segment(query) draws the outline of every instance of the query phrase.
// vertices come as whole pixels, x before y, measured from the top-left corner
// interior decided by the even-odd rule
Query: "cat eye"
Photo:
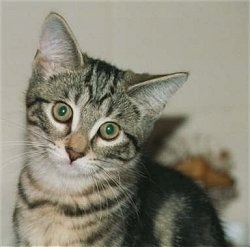
[[[67,122],[72,118],[73,112],[70,106],[65,103],[61,102],[59,102],[54,105],[52,110],[53,116],[58,122],[62,122],[63,123]]]
[[[99,129],[99,135],[102,139],[107,140],[112,140],[118,137],[120,133],[120,126],[115,123],[111,122],[107,122],[102,125],[101,126]]]

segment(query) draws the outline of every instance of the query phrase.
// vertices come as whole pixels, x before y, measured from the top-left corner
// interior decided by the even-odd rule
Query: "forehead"
[[[32,78],[30,84],[30,88],[35,90],[30,90],[29,89],[27,97],[32,96],[31,91],[38,94],[42,93],[44,97],[48,97],[52,100],[54,100],[54,97],[61,98],[65,98],[74,97],[76,102],[77,102],[80,97],[84,95],[97,104],[101,104],[107,97],[116,95],[124,90],[124,79],[125,72],[103,61],[90,58],[88,58],[84,68],[77,72],[67,72],[56,75],[51,78],[46,82],[36,83],[36,78]]]
[[[93,64],[83,71],[79,72],[69,72],[60,74],[53,77],[46,81],[32,81],[31,79],[30,87],[27,93],[27,103],[34,101],[38,98],[41,98],[49,102],[54,103],[60,101],[68,103],[78,112],[79,118],[80,120],[85,118],[84,123],[92,122],[102,117],[106,117],[111,113],[116,113],[118,108],[112,107],[115,104],[121,106],[126,98],[124,91],[122,76],[117,72],[109,67],[96,63]]]

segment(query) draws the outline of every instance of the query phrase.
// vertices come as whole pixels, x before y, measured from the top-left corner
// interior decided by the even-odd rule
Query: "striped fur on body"
[[[126,195],[132,188],[130,180],[127,188],[119,188],[119,183],[114,180],[103,179],[86,187],[83,191],[69,194],[62,191],[55,193],[44,186],[34,179],[29,169],[25,168],[20,177],[18,196],[18,202],[14,216],[17,235],[22,234],[19,238],[21,245],[30,246],[36,245],[49,246],[53,246],[57,245],[64,246],[78,245],[85,246],[114,246],[120,246],[122,239],[121,228],[124,214],[126,215],[126,209],[131,203],[131,198]],[[112,238],[114,234],[121,235],[116,239]],[[127,182],[125,178],[123,185]],[[119,221],[119,225],[115,222]],[[22,225],[21,229],[18,228]]]
[[[161,75],[140,74],[118,68],[101,60],[92,58],[81,52],[73,34],[64,19],[53,12],[46,19],[43,27],[38,50],[33,62],[33,71],[26,96],[27,121],[26,146],[26,157],[19,180],[16,206],[13,217],[14,228],[18,246],[33,246],[138,247],[225,246],[223,235],[216,213],[203,191],[188,179],[176,172],[147,160],[143,152],[143,146],[149,135],[154,123],[164,108],[168,100],[185,81],[188,75],[184,72]],[[61,104],[64,108],[56,110]],[[112,129],[103,128],[108,125]]]

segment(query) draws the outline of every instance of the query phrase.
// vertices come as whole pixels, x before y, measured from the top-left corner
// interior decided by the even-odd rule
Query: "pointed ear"
[[[80,49],[76,40],[70,28],[64,19],[59,15],[55,13],[50,13],[45,20],[42,29],[39,45],[34,61],[34,68],[37,72],[42,74],[43,77],[47,78],[52,75],[63,71],[64,70],[69,70],[76,69],[83,65],[83,58]]]
[[[136,101],[139,106],[144,109],[145,115],[149,115],[154,118],[158,117],[158,116],[164,108],[166,104],[169,99],[184,83],[188,77],[188,73],[184,72],[176,73],[165,75],[155,75],[157,76],[152,75],[142,74],[142,78],[149,78],[149,80],[143,81],[139,81],[139,75],[136,76],[137,80],[136,84],[130,83],[130,87],[128,87],[127,92],[130,97],[135,101]]]

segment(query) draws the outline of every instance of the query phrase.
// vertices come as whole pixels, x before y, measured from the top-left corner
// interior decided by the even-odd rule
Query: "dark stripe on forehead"
[[[112,84],[110,87],[110,93],[113,95],[115,91],[114,86]]]
[[[113,72],[114,66],[111,65],[101,60],[98,60],[97,64],[96,71],[98,75],[99,78],[100,74],[105,73],[108,78],[110,78],[111,74],[112,70]]]
[[[98,101],[99,105],[101,105],[106,99],[110,97],[110,95],[108,94],[103,95],[100,99],[99,97]]]
[[[88,74],[90,73],[93,74],[94,67],[97,75],[97,80],[102,75],[106,75],[107,81],[109,80],[112,75],[113,75],[114,78],[112,82],[109,82],[109,83],[114,85],[115,86],[117,85],[117,81],[122,78],[121,77],[124,73],[123,71],[112,65],[104,61],[100,60],[96,60],[92,59],[90,62],[91,69]],[[90,77],[90,75],[87,76]],[[89,80],[90,82],[90,79]]]
[[[112,83],[114,87],[116,87],[119,80],[120,80],[120,76],[118,76],[122,74],[122,72],[116,69],[114,69],[113,71],[114,79],[113,77],[113,82]]]
[[[78,102],[82,94],[82,93],[83,92],[79,91],[75,94],[74,101],[77,106],[77,104]]]
[[[114,95],[117,91],[118,89],[120,92],[120,88],[117,88],[118,83],[121,79],[121,78],[124,73],[123,71],[108,63],[104,61],[96,59],[91,59],[91,58],[88,60],[89,68],[85,78],[85,82],[88,87],[89,93],[89,97],[91,102],[100,105],[108,98],[112,95]]]
[[[68,99],[69,98],[69,94],[70,90],[69,88],[65,88],[63,92],[63,98],[66,99],[64,98]]]
[[[108,108],[108,110],[106,114],[106,118],[107,117],[111,115],[113,111],[113,107],[111,103]]]
[[[90,68],[87,73],[85,77],[85,83],[88,84],[91,80],[93,73],[94,67],[94,63],[91,59],[90,64]]]
[[[89,95],[89,100],[91,101],[93,98],[92,85],[90,84],[88,84],[87,87]]]

